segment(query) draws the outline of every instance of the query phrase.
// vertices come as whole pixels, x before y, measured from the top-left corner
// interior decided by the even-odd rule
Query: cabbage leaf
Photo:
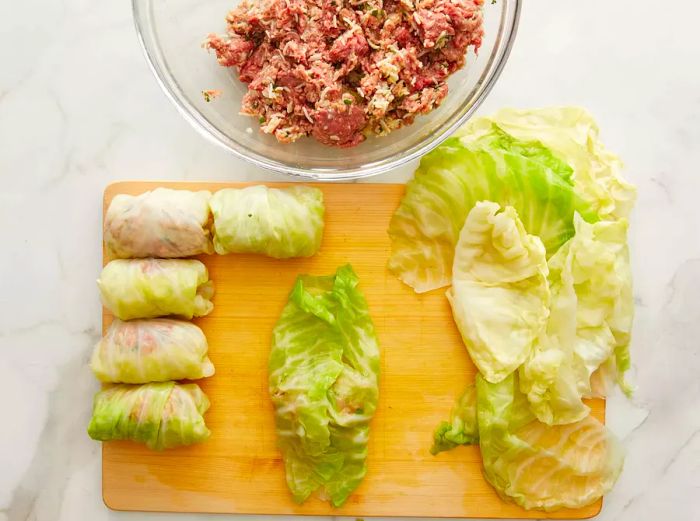
[[[478,429],[476,411],[476,389],[474,384],[470,384],[459,398],[452,410],[449,422],[445,421],[441,422],[435,431],[434,436],[433,445],[430,451],[434,456],[440,452],[450,450],[455,447],[461,445],[471,445],[478,444]]]
[[[591,383],[595,372],[602,366],[604,370],[615,366],[618,382],[627,393],[629,388],[624,379],[624,371],[629,365],[629,345],[633,313],[632,286],[628,250],[626,242],[627,220],[601,221],[590,225],[577,215],[575,219],[576,235],[549,260],[549,280],[552,297],[550,315],[545,333],[541,335],[530,355],[520,368],[520,388],[528,397],[533,411],[540,421],[550,424],[563,424],[581,420],[589,411],[581,400],[597,394]]]
[[[600,140],[598,126],[589,112],[580,107],[550,107],[537,109],[502,109],[490,117],[477,119],[463,128],[458,134],[471,138],[489,132],[493,123],[518,140],[538,141],[573,168],[573,176],[575,191],[585,204],[602,220],[616,220],[622,218],[628,218],[636,199],[636,188],[621,177],[622,163],[618,157],[606,149]]]
[[[454,258],[453,285],[447,292],[454,318],[473,362],[488,381],[497,382],[506,377],[525,361],[546,323],[548,315],[549,295],[545,249],[540,239],[527,233],[515,210],[508,206],[502,211],[497,203],[484,201],[478,203],[470,212],[461,231]]]
[[[498,383],[489,383],[478,374],[476,381],[478,430],[485,477],[502,498],[512,500],[524,508],[550,511],[562,508],[579,508],[592,503],[611,490],[623,467],[624,455],[619,443],[606,427],[589,415],[577,422],[565,425],[550,426],[538,421],[530,411],[526,396],[519,391],[517,372]]]
[[[214,291],[213,283],[209,280],[207,267],[198,260],[188,259],[117,259],[110,262],[104,267],[97,282],[100,292],[103,305],[121,320],[176,315],[189,319],[206,315],[213,310],[212,298]]]
[[[577,202],[574,192],[571,168],[538,142],[516,140],[493,124],[488,132],[474,140],[452,138],[423,158],[413,180],[408,183],[405,194],[390,223],[389,232],[392,242],[392,249],[388,267],[400,279],[420,293],[449,285],[451,278],[454,248],[467,215],[478,201],[489,200],[504,206],[514,206],[527,232],[540,237],[550,255],[574,234],[573,217]]]
[[[162,381],[187,379],[192,380],[212,376],[216,370],[207,355],[208,349],[207,340],[202,330],[194,324],[186,321],[161,318],[154,319],[123,321],[116,319],[112,322],[105,335],[94,348],[90,364],[94,374],[101,382],[130,383],[144,383]]]

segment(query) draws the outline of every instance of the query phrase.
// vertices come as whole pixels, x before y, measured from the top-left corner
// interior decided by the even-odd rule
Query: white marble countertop
[[[94,281],[100,269],[100,209],[102,189],[119,179],[206,180],[274,179],[274,175],[254,169],[202,139],[177,113],[159,89],[142,56],[131,21],[130,3],[75,0],[4,2],[0,8],[0,176],[0,411],[0,521],[204,520],[219,517],[111,512],[103,505],[100,492],[100,446],[85,435],[96,382],[85,364],[100,328],[100,306]],[[664,4],[650,0],[616,0],[593,10],[594,2],[527,0],[516,46],[505,71],[481,112],[507,105],[583,104],[599,121],[606,144],[626,160],[626,176],[640,188],[630,230],[637,310],[632,350],[638,391],[631,403],[617,395],[610,400],[608,424],[623,439],[628,452],[624,473],[606,501],[600,519],[626,521],[700,519],[700,172],[700,3],[684,0]],[[382,181],[405,180],[411,168],[376,179]]]

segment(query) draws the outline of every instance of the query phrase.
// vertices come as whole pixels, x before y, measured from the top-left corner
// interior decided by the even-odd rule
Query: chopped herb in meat
[[[242,113],[258,118],[263,132],[273,134],[280,142],[292,142],[303,136],[312,136],[324,144],[345,147],[355,146],[372,134],[383,135],[414,121],[416,115],[428,113],[439,105],[448,93],[447,78],[464,65],[467,48],[478,50],[483,35],[482,0],[243,0],[227,17],[227,32],[225,36],[209,35],[204,46],[215,51],[219,64],[237,69],[240,80],[248,84],[248,91],[243,100]]]
[[[214,89],[211,89],[207,90],[201,91],[204,99],[207,103],[218,97],[222,94],[222,91]]]

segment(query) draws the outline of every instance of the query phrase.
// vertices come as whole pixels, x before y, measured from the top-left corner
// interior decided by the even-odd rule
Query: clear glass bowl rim
[[[317,181],[341,181],[369,177],[390,171],[426,154],[441,144],[469,119],[482,103],[497,81],[507,61],[516,37],[523,0],[499,0],[513,6],[509,17],[501,21],[499,29],[499,37],[504,43],[493,54],[477,85],[475,95],[465,101],[431,137],[413,145],[406,153],[383,159],[360,167],[333,169],[305,168],[271,159],[249,149],[244,149],[232,139],[209,122],[181,92],[176,81],[168,72],[156,42],[151,39],[144,25],[149,16],[144,12],[149,2],[142,0],[132,0],[132,14],[139,42],[148,64],[162,90],[182,115],[202,136],[240,158],[250,162],[255,165],[275,172]]]

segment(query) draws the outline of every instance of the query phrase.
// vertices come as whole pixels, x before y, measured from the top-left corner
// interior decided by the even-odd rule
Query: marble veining
[[[100,328],[100,305],[94,281],[100,270],[101,193],[109,182],[125,179],[176,180],[282,180],[279,176],[255,169],[202,139],[178,114],[159,90],[142,57],[132,25],[129,2],[91,2],[87,0],[28,0],[0,5],[2,67],[0,71],[0,274],[0,472],[0,521],[214,520],[220,517],[197,515],[167,515],[110,512],[101,502],[100,447],[84,434],[96,384],[86,365]],[[648,0],[618,0],[598,9],[594,2],[526,1],[516,47],[501,79],[482,108],[482,113],[507,105],[581,104],[593,112],[601,127],[605,143],[626,161],[626,176],[639,187],[638,202],[632,218],[630,236],[635,285],[636,318],[632,348],[637,392],[631,402],[618,394],[609,399],[608,425],[624,440],[627,451],[626,467],[614,491],[605,499],[601,521],[700,520],[700,205],[700,41],[697,32],[700,4],[686,0],[662,4]],[[394,183],[408,178],[414,165],[373,180]]]

